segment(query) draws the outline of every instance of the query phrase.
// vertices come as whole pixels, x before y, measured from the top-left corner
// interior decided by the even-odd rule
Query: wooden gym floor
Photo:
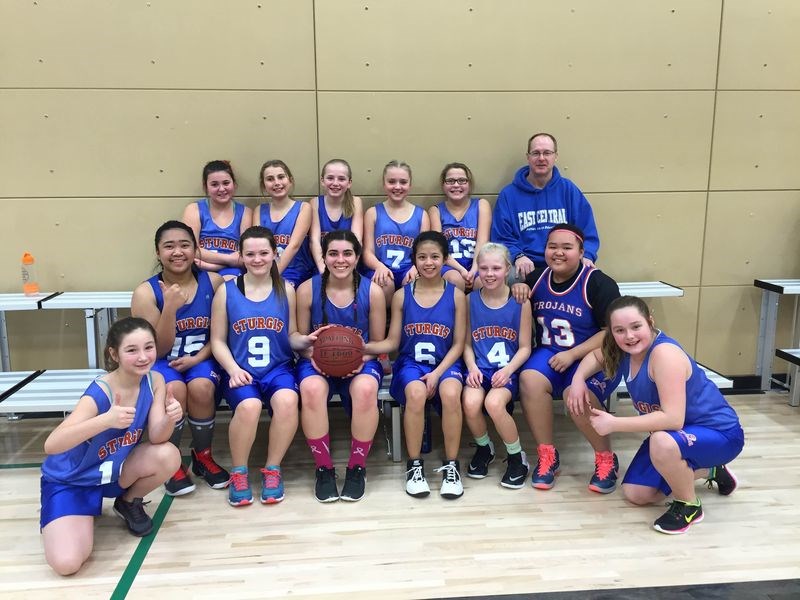
[[[318,504],[312,496],[313,462],[299,432],[284,464],[286,499],[277,506],[228,507],[225,491],[212,490],[199,481],[196,493],[172,500],[159,490],[151,494],[148,510],[158,526],[155,534],[141,540],[130,536],[107,502],[96,524],[94,555],[76,576],[62,578],[52,573],[44,562],[38,526],[39,477],[43,440],[59,419],[27,418],[16,422],[0,421],[0,518],[4,542],[0,551],[0,596],[27,598],[211,598],[436,598],[592,590],[669,586],[800,578],[800,511],[796,505],[800,484],[800,411],[787,405],[787,395],[776,393],[728,396],[743,421],[747,441],[742,455],[732,464],[741,486],[731,497],[722,497],[697,483],[706,514],[705,520],[683,536],[664,536],[649,528],[664,507],[636,508],[625,504],[619,492],[606,496],[590,493],[586,486],[593,467],[591,451],[565,416],[556,416],[557,444],[561,452],[562,472],[553,491],[507,490],[497,485],[505,465],[497,458],[486,480],[464,479],[466,494],[455,502],[438,497],[438,438],[425,466],[434,494],[421,501],[404,494],[404,467],[386,458],[382,427],[368,463],[367,497],[359,503]],[[339,409],[333,411],[334,460],[342,478],[349,446],[346,420]],[[617,434],[615,441],[623,472],[643,436]],[[220,414],[214,453],[227,466],[227,413]],[[251,457],[252,484],[265,451],[265,422]],[[461,459],[463,466],[472,455],[465,429]],[[619,414],[633,414],[629,401],[622,400]],[[523,433],[523,447],[533,451],[530,434]]]

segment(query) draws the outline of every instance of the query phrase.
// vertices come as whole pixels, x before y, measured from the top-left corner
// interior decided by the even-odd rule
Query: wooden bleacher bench
[[[798,368],[800,365],[800,347],[793,349],[776,349],[775,354],[777,357],[786,361],[790,364],[789,385],[790,405],[795,407],[800,406],[800,382],[798,382]]]

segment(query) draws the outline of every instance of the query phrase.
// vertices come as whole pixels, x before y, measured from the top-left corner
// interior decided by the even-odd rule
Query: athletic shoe
[[[703,510],[698,500],[698,505],[691,505],[679,500],[673,500],[669,505],[668,510],[654,522],[653,528],[662,533],[674,535],[686,532],[690,526],[703,520]]]
[[[125,521],[129,530],[134,536],[141,537],[150,534],[153,528],[153,524],[151,519],[144,510],[144,506],[143,498],[135,498],[130,502],[125,501],[121,495],[114,500],[113,511]]]
[[[320,467],[315,471],[315,498],[322,503],[329,503],[339,500],[339,495],[336,483],[336,476],[334,468]]]
[[[435,470],[442,473],[442,482],[440,490],[440,495],[447,499],[456,499],[462,496],[464,491],[459,471],[460,463],[457,460],[444,463],[442,467]]]
[[[419,498],[428,496],[430,493],[430,489],[424,474],[424,463],[422,459],[407,460],[407,472],[406,493],[412,496]]]
[[[507,468],[501,480],[500,485],[510,489],[520,489],[525,485],[525,481],[529,471],[529,464],[525,452],[521,452],[507,455],[509,456],[503,461],[507,463]]]
[[[229,493],[228,501],[231,506],[245,506],[253,503],[253,497],[249,481],[249,475],[247,467],[234,467],[231,472],[228,489]]]
[[[187,494],[194,491],[196,488],[189,475],[187,467],[182,464],[175,473],[165,484],[165,490],[167,495],[174,496],[179,496]]]
[[[717,484],[719,494],[726,496],[731,494],[738,487],[738,482],[732,471],[725,465],[718,465],[712,469],[712,472],[706,482],[709,489],[713,489],[713,483]]]
[[[262,476],[262,481],[261,500],[262,504],[267,504],[278,503],[284,499],[284,487],[282,479],[281,467],[277,465],[270,465],[261,470]]]
[[[385,375],[392,374],[392,363],[388,355],[384,353],[377,356],[377,359],[380,363],[383,369]]]
[[[495,457],[495,449],[493,444],[490,440],[487,446],[477,445],[475,453],[469,464],[467,474],[469,477],[479,479],[485,478],[488,474],[488,465],[494,461]]]
[[[541,444],[537,447],[538,455],[537,464],[532,476],[532,486],[537,489],[551,489],[554,484],[555,476],[559,474],[560,468],[559,454],[554,446]]]
[[[227,487],[230,478],[230,474],[214,461],[211,452],[211,446],[199,452],[193,449],[191,452],[192,458],[192,470],[195,475],[202,477],[211,488],[216,489],[222,489]]]
[[[340,496],[343,501],[356,502],[363,498],[365,493],[366,477],[366,469],[359,465],[346,468],[345,482]]]
[[[612,492],[616,489],[618,476],[619,464],[618,459],[616,454],[610,451],[604,452],[595,452],[595,470],[588,486],[589,490],[603,494],[607,494]]]

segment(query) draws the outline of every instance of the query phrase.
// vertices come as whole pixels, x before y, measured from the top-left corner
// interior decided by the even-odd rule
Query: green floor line
[[[149,535],[142,538],[133,554],[129,563],[122,575],[120,580],[111,596],[111,600],[122,600],[126,597],[145,558],[156,536],[173,501],[173,497],[165,494],[162,499],[153,517],[153,531]]]
[[[6,464],[0,465],[0,469],[19,469],[36,468],[40,468],[42,465],[42,463],[22,463],[20,464]]]

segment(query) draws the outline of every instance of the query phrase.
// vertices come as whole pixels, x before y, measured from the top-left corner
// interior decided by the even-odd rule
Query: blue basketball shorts
[[[298,393],[299,389],[295,377],[294,370],[290,364],[285,364],[274,368],[260,378],[253,378],[253,383],[244,386],[233,388],[229,387],[229,379],[226,373],[223,377],[222,387],[223,395],[232,411],[244,400],[251,398],[258,398],[267,409],[271,411],[270,401],[274,394],[285,389]]]
[[[41,495],[40,530],[56,519],[66,516],[99,516],[102,512],[103,498],[115,498],[124,494],[125,490],[116,482],[95,486],[78,486],[57,482],[47,481],[42,476],[40,485]]]
[[[405,389],[408,384],[415,381],[420,381],[422,376],[434,371],[434,366],[418,363],[412,359],[400,356],[393,364],[393,376],[390,388],[390,394],[402,407],[406,404]],[[439,385],[447,379],[455,379],[463,386],[465,380],[463,363],[460,359],[450,366],[440,378]],[[442,410],[441,399],[437,390],[431,401],[439,416]]]

